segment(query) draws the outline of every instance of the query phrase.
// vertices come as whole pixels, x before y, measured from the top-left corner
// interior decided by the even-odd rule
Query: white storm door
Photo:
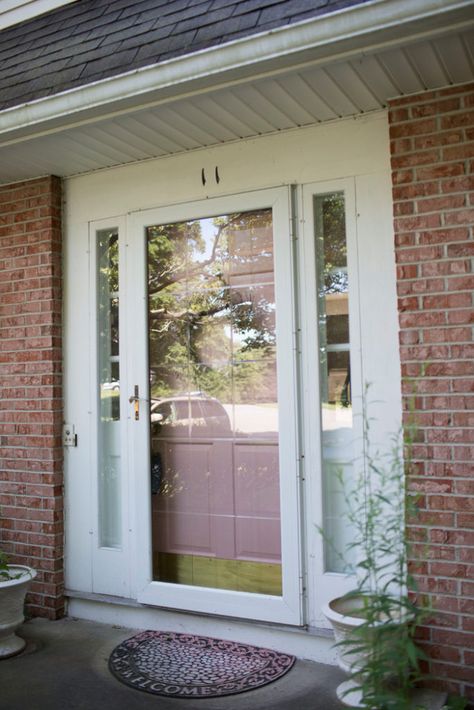
[[[131,584],[138,602],[164,607],[299,625],[301,621],[300,527],[298,505],[297,416],[293,334],[292,261],[289,188],[281,188],[133,213],[128,218],[126,272],[129,409],[128,418],[131,481],[132,529],[135,566]]]

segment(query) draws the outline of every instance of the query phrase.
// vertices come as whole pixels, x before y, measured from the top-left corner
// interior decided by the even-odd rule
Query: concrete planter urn
[[[16,631],[24,621],[24,603],[27,590],[30,583],[36,576],[36,571],[26,566],[12,564],[3,569],[0,578],[0,660],[20,653],[24,648],[26,644],[24,640],[16,635]]]
[[[352,596],[350,597],[342,597],[334,599],[324,606],[322,611],[333,627],[336,643],[344,642],[353,635],[354,630],[365,622],[360,612],[362,605],[359,596]],[[344,648],[338,647],[338,664],[340,668],[346,672],[351,672],[360,666],[363,659],[356,654],[352,654],[348,658],[344,653]]]
[[[364,651],[354,652],[354,648],[361,645],[357,641],[357,636],[355,632],[364,622],[364,595],[353,594],[346,597],[337,598],[322,607],[322,611],[333,627],[336,644],[346,642],[347,646],[342,645],[337,646],[338,660],[338,665],[345,672],[351,674],[363,671],[366,660]],[[406,710],[442,710],[447,697],[446,693],[429,689],[413,688],[408,695]],[[360,687],[354,679],[348,679],[340,684],[336,689],[337,697],[344,705],[354,708],[368,708],[363,699]],[[385,621],[374,622],[373,627],[374,638],[381,626],[408,624],[412,623],[412,618],[406,614],[397,621],[391,617],[389,622]],[[387,676],[387,682],[389,686],[391,678]],[[372,638],[372,624],[369,637]],[[352,650],[351,654],[346,652]]]
[[[363,642],[357,634],[357,629],[366,623],[367,609],[373,605],[377,605],[377,598],[372,596],[359,593],[354,593],[345,597],[336,598],[323,607],[323,612],[333,627],[338,655],[338,664],[341,669],[350,674],[359,673],[364,674],[369,657],[384,631],[400,629],[401,625],[407,625],[412,622],[412,618],[406,614],[402,615],[398,612],[393,611],[389,617],[381,615],[380,620],[374,620],[370,622],[370,629],[366,627]],[[337,695],[340,701],[347,706],[355,708],[368,708],[363,699],[360,684],[355,680],[350,678],[340,684],[336,690]],[[390,673],[385,676],[385,682],[389,688],[396,678]],[[384,643],[390,643],[388,638]]]
[[[342,597],[332,600],[322,608],[323,613],[330,622],[333,628],[336,644],[351,640],[354,636],[354,632],[364,621],[360,613],[361,607],[361,599],[355,595],[350,597]],[[348,680],[341,683],[336,689],[337,697],[342,703],[351,707],[363,707],[361,700],[361,693],[355,689],[355,681]],[[344,653],[344,647],[338,646],[337,651],[338,665],[345,673],[354,673],[364,665],[364,659],[362,654]]]

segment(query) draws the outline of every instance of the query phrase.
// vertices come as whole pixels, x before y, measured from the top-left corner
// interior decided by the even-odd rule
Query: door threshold
[[[68,601],[67,608],[67,616],[135,629],[174,631],[221,638],[271,648],[309,660],[329,664],[336,664],[336,655],[333,649],[334,638],[331,630],[319,627],[298,627],[195,613],[171,610],[139,603],[134,599],[67,589],[65,593]]]

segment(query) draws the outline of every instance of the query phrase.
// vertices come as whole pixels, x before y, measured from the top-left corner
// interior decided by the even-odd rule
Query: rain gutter
[[[398,45],[469,26],[473,21],[473,0],[371,0],[366,3],[291,25],[257,34],[217,46],[141,68],[0,111],[0,142],[11,142],[138,108],[158,102],[175,98],[260,74],[288,69],[302,63],[327,60],[369,51],[377,47]]]

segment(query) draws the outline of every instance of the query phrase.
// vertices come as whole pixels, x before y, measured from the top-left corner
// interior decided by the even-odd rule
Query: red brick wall
[[[55,619],[63,613],[63,543],[62,448],[61,436],[62,420],[61,285],[61,185],[58,178],[48,177],[0,187],[0,542],[2,549],[10,554],[13,561],[34,567],[39,572],[28,598],[30,613]]]
[[[432,658],[431,669],[440,686],[474,698],[474,362],[473,327],[474,198],[472,169],[474,161],[474,84],[392,100],[389,111],[391,144],[402,376],[417,378],[415,407],[418,430],[410,488],[420,493],[420,513],[413,526],[415,535],[429,544],[417,546],[413,553],[425,559],[418,569],[417,587],[429,595],[434,612],[422,632],[426,649]],[[411,400],[412,387],[407,381],[405,388],[405,409]]]

